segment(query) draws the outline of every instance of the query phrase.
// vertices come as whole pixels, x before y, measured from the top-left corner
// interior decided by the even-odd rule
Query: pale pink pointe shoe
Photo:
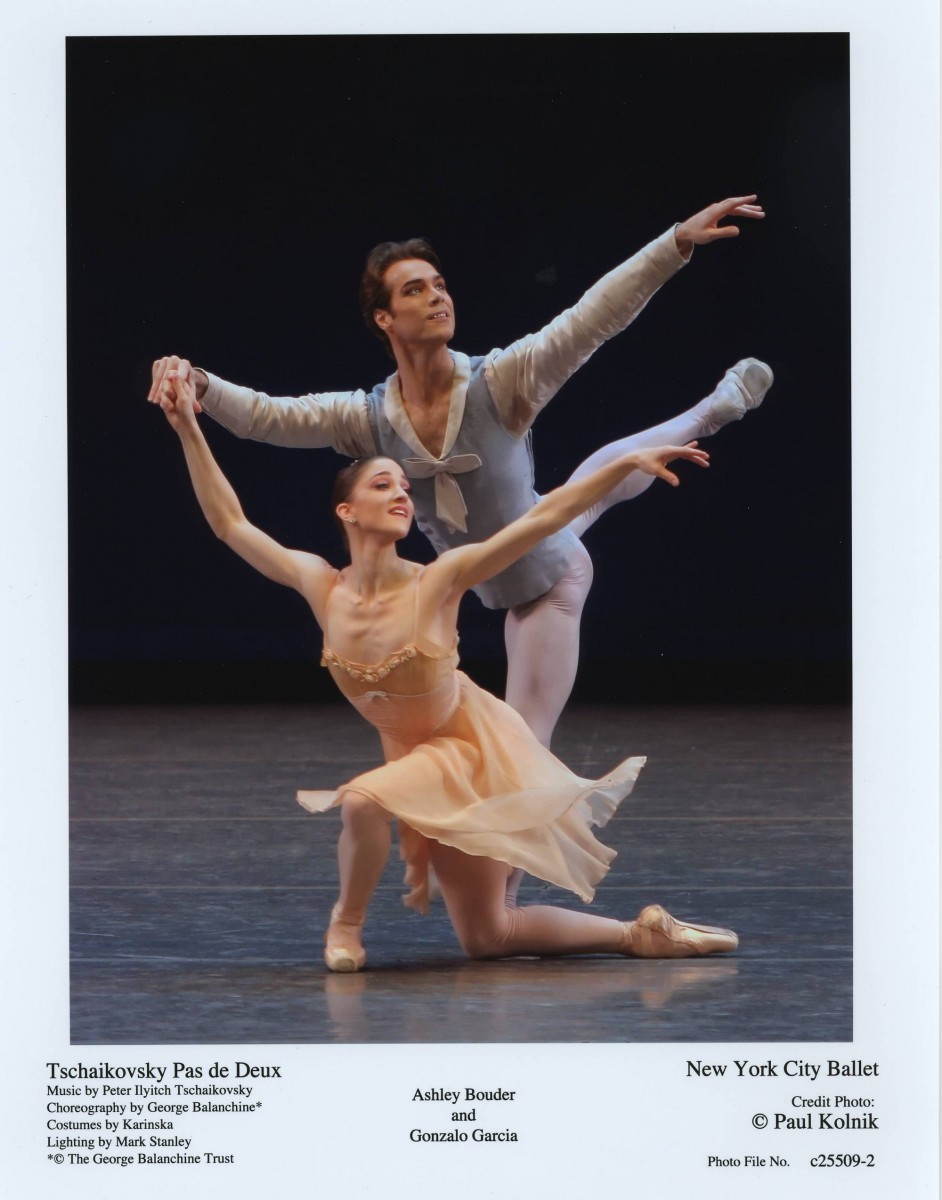
[[[360,971],[366,963],[366,954],[362,944],[362,923],[344,922],[337,917],[339,903],[332,908],[330,924],[325,934],[324,961],[329,970],[338,973],[352,973]]]
[[[637,958],[683,958],[735,951],[740,940],[733,931],[722,928],[689,924],[676,920],[661,905],[653,904],[645,907],[634,921],[623,923],[624,935],[620,953]]]
[[[773,372],[767,364],[754,358],[746,358],[738,362],[727,371],[713,393],[710,411],[711,422],[717,429],[735,420],[742,420],[746,413],[759,407],[774,381]]]

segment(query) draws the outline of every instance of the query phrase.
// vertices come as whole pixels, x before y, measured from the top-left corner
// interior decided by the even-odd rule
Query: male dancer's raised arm
[[[738,236],[739,226],[719,223],[729,216],[760,220],[765,214],[755,195],[731,198],[712,205],[670,229],[594,284],[573,307],[565,311],[537,333],[528,335],[504,349],[489,353],[485,368],[485,379],[506,428],[518,436],[527,430],[543,407],[599,347],[625,329],[634,321],[658,289],[689,261],[695,246]]]
[[[204,409],[235,436],[287,447],[331,448],[354,459],[372,453],[376,450],[367,415],[365,393],[361,391],[309,394],[298,397],[274,397],[247,387],[229,383],[177,356],[167,356],[154,362],[152,369],[152,385],[147,399],[154,404],[173,398],[170,380],[174,372],[194,384],[197,412]]]
[[[656,291],[689,260],[694,247],[738,235],[738,226],[719,223],[730,216],[757,220],[765,215],[754,194],[731,198],[712,205],[670,229],[599,281],[574,305],[541,330],[487,356],[484,377],[504,425],[510,432],[521,435],[564,383],[605,342],[624,330],[639,314]],[[284,446],[317,448],[330,447],[354,457],[373,452],[376,448],[367,414],[366,395],[363,391],[314,393],[299,397],[275,397],[227,382],[196,368],[193,379],[199,404],[234,435]],[[155,361],[149,400],[156,404],[169,389],[164,379],[169,370],[188,372],[191,364],[175,355]]]

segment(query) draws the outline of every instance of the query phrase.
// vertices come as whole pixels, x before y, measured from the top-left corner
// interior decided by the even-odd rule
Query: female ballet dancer
[[[399,558],[395,545],[410,529],[413,513],[408,480],[398,463],[381,455],[359,460],[339,473],[333,507],[347,538],[352,563],[339,572],[318,555],[285,548],[249,523],[198,427],[192,379],[173,372],[160,406],[180,439],[197,499],[214,533],[263,575],[301,592],[324,634],[323,662],[350,703],[380,732],[386,763],[333,792],[300,792],[299,801],[312,812],[341,805],[343,821],[338,850],[340,890],[325,938],[325,962],[334,971],[357,971],[366,963],[361,936],[366,910],[389,854],[392,820],[398,819],[411,907],[426,911],[432,870],[460,944],[471,958],[610,953],[646,958],[695,956],[736,949],[738,937],[729,930],[684,924],[654,904],[629,923],[551,906],[518,906],[506,894],[507,879],[519,868],[590,901],[614,854],[594,837],[590,827],[604,824],[632,787],[645,759],[631,757],[600,781],[579,779],[539,743],[518,714],[457,671],[457,614],[463,593],[513,563],[546,537],[570,524],[635,470],[679,484],[668,463],[681,458],[706,468],[709,456],[695,444],[638,450],[551,492],[526,514],[483,542],[449,550],[426,567]]]

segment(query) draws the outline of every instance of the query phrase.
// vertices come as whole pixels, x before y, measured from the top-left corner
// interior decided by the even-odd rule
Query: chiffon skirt
[[[353,791],[371,799],[397,819],[409,893],[403,898],[406,906],[427,912],[429,893],[429,841],[436,841],[467,853],[498,860],[570,891],[588,903],[616,853],[596,839],[591,828],[604,825],[630,791],[646,759],[629,757],[600,780],[579,778],[538,742],[517,712],[455,671],[453,688],[441,694],[441,723],[429,733],[428,704],[420,704],[422,729],[417,728],[413,701],[431,698],[372,692],[352,702],[382,733],[388,761],[333,791],[299,791],[298,802],[310,812],[322,812],[337,804],[345,792]]]

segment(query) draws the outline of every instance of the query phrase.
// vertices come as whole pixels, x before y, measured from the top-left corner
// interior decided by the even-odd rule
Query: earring
[[[348,523],[353,524],[357,524],[357,519],[354,515],[352,517],[348,519]]]

